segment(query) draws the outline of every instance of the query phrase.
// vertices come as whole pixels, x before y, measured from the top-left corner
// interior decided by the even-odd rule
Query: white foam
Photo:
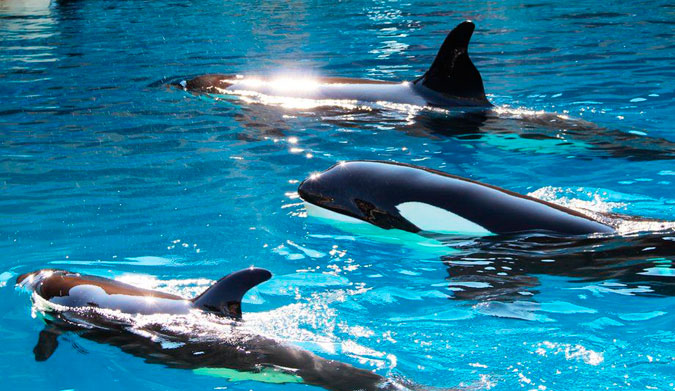
[[[644,204],[645,197],[641,196],[637,198],[628,194],[612,193],[613,198],[629,202],[619,202],[607,200],[609,192],[605,190],[588,191],[582,188],[576,189],[567,189],[556,187],[546,186],[528,194],[533,197],[569,208],[581,213],[601,223],[611,226],[621,235],[625,235],[643,232],[653,232],[671,230],[675,229],[675,222],[637,217],[616,213],[617,210],[626,210],[634,202],[638,200]],[[654,200],[655,205],[661,202]],[[582,200],[580,197],[588,198]]]

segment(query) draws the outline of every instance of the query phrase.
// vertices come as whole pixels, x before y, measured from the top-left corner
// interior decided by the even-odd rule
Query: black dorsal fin
[[[415,82],[420,82],[426,87],[434,91],[462,99],[470,99],[480,103],[489,104],[486,98],[482,78],[480,74],[468,56],[468,46],[475,27],[471,21],[464,21],[454,28],[447,36],[429,70]]]
[[[270,279],[272,275],[269,271],[264,269],[251,267],[230,274],[220,279],[201,294],[192,300],[195,306],[204,310],[217,313],[237,319],[240,319],[242,315],[241,308],[241,300],[246,292],[255,286]]]

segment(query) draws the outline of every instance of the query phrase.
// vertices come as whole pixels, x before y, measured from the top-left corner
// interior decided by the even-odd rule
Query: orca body
[[[40,334],[34,352],[36,361],[46,361],[57,348],[59,335],[69,332],[90,340],[119,347],[123,351],[145,359],[148,363],[157,363],[174,368],[190,369],[199,374],[224,377],[234,380],[256,380],[275,383],[297,382],[319,386],[332,391],[370,391],[400,389],[384,378],[372,372],[333,360],[327,360],[310,352],[255,333],[241,329],[241,300],[246,291],[271,277],[271,273],[263,269],[251,268],[232,273],[215,283],[200,295],[191,300],[161,292],[144,289],[109,279],[58,270],[41,270],[19,276],[16,284],[33,292],[32,300],[37,303],[47,302],[46,309],[41,309],[47,326]],[[210,322],[208,318],[198,318],[198,322],[187,325],[172,322],[193,310],[205,312],[223,320],[216,332],[205,335],[201,327]],[[160,316],[168,325],[145,320],[141,325],[133,323],[134,316],[141,315]],[[222,326],[227,326],[228,335],[222,336]]]
[[[211,312],[236,319],[241,319],[241,300],[246,292],[253,287],[271,278],[271,273],[264,269],[250,268],[229,274],[218,281],[200,295],[190,300],[174,295],[140,288],[110,279],[59,270],[45,270],[24,274],[17,278],[17,283],[29,288],[43,299],[53,304],[70,308],[91,307],[114,310],[129,314],[186,314],[195,309]]]
[[[345,78],[317,78],[313,79],[260,77],[217,74],[209,74],[182,81],[178,84],[188,91],[221,94],[247,95],[252,93],[272,96],[319,100],[345,100],[365,102],[375,102],[382,101],[423,106],[429,105],[443,107],[492,107],[485,95],[482,78],[468,56],[468,44],[475,28],[472,22],[466,21],[461,23],[449,33],[431,66],[425,74],[416,80],[397,83],[376,80]]]
[[[595,233],[613,233],[614,229],[574,210],[489,185],[430,169],[399,163],[371,161],[351,161],[337,164],[322,173],[313,175],[302,182],[298,189],[299,196],[306,202],[309,214],[339,219],[346,222],[366,222],[384,229],[396,229],[416,233],[431,233],[457,235],[480,236],[499,234],[513,234],[537,231],[559,235],[585,235]]]

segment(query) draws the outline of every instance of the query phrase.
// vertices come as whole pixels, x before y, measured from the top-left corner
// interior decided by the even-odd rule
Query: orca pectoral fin
[[[35,357],[35,361],[46,361],[54,352],[58,346],[58,337],[60,333],[52,327],[46,326],[39,334],[38,342],[37,343],[33,350]]]
[[[270,279],[272,275],[268,270],[257,268],[250,268],[232,273],[220,279],[200,295],[192,300],[195,306],[206,311],[215,312],[236,319],[241,319],[242,315],[241,308],[241,301],[245,293],[255,286]]]
[[[437,92],[461,99],[468,99],[474,101],[478,104],[490,105],[485,95],[484,87],[481,75],[472,62],[468,55],[468,46],[475,27],[471,21],[464,21],[457,26],[448,34],[431,66],[425,74],[415,82],[421,82],[423,86]]]

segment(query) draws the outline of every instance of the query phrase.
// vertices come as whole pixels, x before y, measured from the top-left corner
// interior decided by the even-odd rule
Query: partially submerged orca
[[[200,295],[190,300],[171,294],[144,289],[110,279],[65,271],[47,269],[20,275],[16,284],[33,292],[32,300],[40,307],[47,325],[40,335],[34,351],[36,361],[46,361],[58,346],[58,337],[65,332],[72,332],[87,339],[116,346],[126,352],[144,358],[149,363],[160,363],[173,368],[191,369],[200,374],[247,380],[257,380],[277,383],[300,382],[336,391],[367,391],[400,389],[400,386],[372,372],[333,360],[325,359],[305,350],[282,343],[274,339],[242,331],[238,321],[241,317],[241,299],[249,289],[269,279],[272,275],[269,271],[257,268],[249,268],[227,275],[214,284]],[[167,323],[194,310],[211,314],[224,321],[230,334],[225,337],[199,335],[196,329],[202,326],[202,318],[187,327],[165,327]],[[134,324],[133,316],[160,316],[163,321],[156,324],[146,320],[146,326]]]
[[[102,308],[120,311],[129,314],[188,314],[193,308],[236,319],[241,319],[241,300],[246,292],[255,286],[271,278],[271,273],[265,269],[249,268],[228,275],[222,278],[197,297],[190,300],[178,296],[156,291],[151,291],[110,279],[59,270],[42,270],[21,275],[17,279],[17,283],[29,288],[43,299],[53,304],[71,308],[84,307]]]
[[[374,161],[352,161],[337,164],[322,173],[312,175],[299,185],[298,194],[305,201],[309,214],[350,222],[366,222],[387,230],[396,229],[414,233],[424,232],[442,234],[477,236],[500,234],[513,234],[536,231],[558,235],[585,235],[595,233],[609,234],[615,232],[614,228],[571,209],[489,185],[430,169],[401,163]]]
[[[345,78],[327,78],[305,79],[244,76],[218,74],[202,75],[189,80],[181,80],[178,84],[188,91],[221,94],[234,94],[243,95],[254,93],[272,96],[322,100],[352,100],[366,102],[383,101],[424,106],[428,105],[443,107],[492,107],[486,97],[482,79],[480,74],[468,56],[468,44],[475,28],[471,21],[464,21],[450,32],[443,43],[435,59],[425,74],[413,81],[400,83],[376,80]]]

